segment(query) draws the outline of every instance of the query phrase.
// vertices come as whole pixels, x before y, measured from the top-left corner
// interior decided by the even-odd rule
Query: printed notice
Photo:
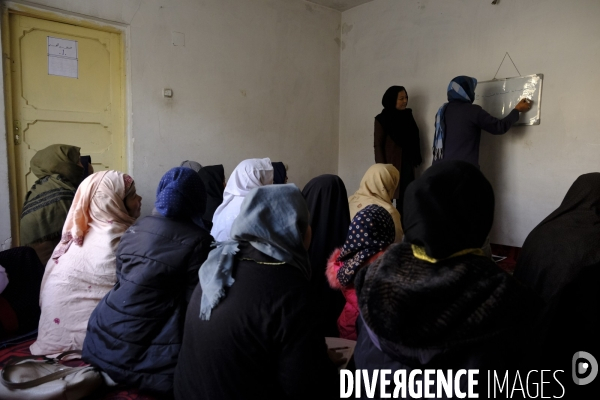
[[[47,36],[48,50],[48,74],[53,75],[74,78],[78,78],[78,45],[77,41],[69,40]]]

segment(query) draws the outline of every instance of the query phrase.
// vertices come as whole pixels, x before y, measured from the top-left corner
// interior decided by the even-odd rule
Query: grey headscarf
[[[181,163],[180,167],[186,167],[191,169],[195,171],[195,172],[199,172],[202,167],[203,166],[199,163],[194,161],[186,160]]]
[[[231,240],[213,244],[217,247],[210,252],[207,259],[198,272],[202,293],[200,308],[200,319],[208,320],[212,310],[225,295],[225,288],[233,285],[232,271],[235,255],[239,250],[238,246],[240,242],[248,242],[259,251],[275,259],[299,269],[310,280],[310,264],[308,254],[303,245],[303,236],[308,227],[309,215],[306,203],[299,189],[293,184],[260,186],[251,190],[242,203],[240,211],[231,228]]]

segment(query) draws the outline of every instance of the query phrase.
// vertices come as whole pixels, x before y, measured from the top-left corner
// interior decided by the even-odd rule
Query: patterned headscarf
[[[202,218],[206,205],[206,193],[204,185],[201,178],[193,169],[184,167],[175,167],[168,171],[161,179],[158,186],[156,195],[155,208],[162,216],[170,218],[191,218],[198,225],[203,227]]]
[[[478,81],[474,78],[466,76],[457,76],[449,84],[447,90],[447,97],[449,102],[465,102],[472,103],[475,99],[475,95],[474,91]],[[443,159],[443,155],[445,136],[445,111],[448,103],[444,103],[439,109],[436,114],[435,125],[435,130],[433,150],[433,155],[434,161]]]
[[[61,240],[54,250],[51,258],[56,261],[67,252],[72,243],[82,247],[85,236],[92,227],[96,230],[104,233],[112,239],[122,236],[125,231],[136,220],[127,211],[124,201],[127,196],[135,190],[134,180],[128,175],[117,171],[110,170],[95,173],[87,177],[79,186],[63,227]]]
[[[395,236],[395,231],[394,222],[391,216],[384,208],[374,204],[366,207],[358,212],[352,220],[349,228],[347,237],[337,261],[343,262],[343,266],[337,271],[337,278],[342,286],[346,286],[352,283],[356,272],[374,255],[381,251],[394,242]]]

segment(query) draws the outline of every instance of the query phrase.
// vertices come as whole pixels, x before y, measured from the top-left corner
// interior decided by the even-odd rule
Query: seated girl
[[[342,338],[353,340],[357,340],[356,321],[359,313],[354,283],[354,279],[358,271],[381,256],[387,247],[394,242],[395,233],[394,223],[389,213],[381,207],[373,204],[365,207],[356,214],[349,226],[346,240],[342,247],[335,250],[329,259],[326,272],[329,283],[332,288],[341,290],[346,300],[345,306],[338,318],[338,330]]]
[[[114,381],[136,387],[166,394],[172,393],[174,371],[181,346],[187,304],[198,281],[198,270],[208,255],[213,237],[201,226],[206,202],[206,195],[203,183],[197,173],[188,168],[178,167],[170,170],[162,178],[158,186],[154,212],[131,226],[123,236],[117,251],[117,283],[96,308],[90,317],[83,349],[83,359],[105,371]]]
[[[215,211],[223,203],[223,194],[226,183],[223,165],[210,165],[202,168],[198,173],[204,184],[207,196],[206,207],[203,217],[204,225],[208,230],[212,229],[212,222]]]
[[[526,329],[534,314],[537,303],[532,293],[483,255],[481,248],[492,226],[494,210],[494,193],[490,184],[476,166],[462,161],[445,161],[429,168],[421,177],[410,184],[405,192],[403,223],[405,231],[405,242],[390,246],[378,260],[359,271],[355,280],[360,316],[357,321],[358,337],[354,354],[356,367],[370,371],[377,369],[405,370],[408,375],[412,369],[435,369],[439,370],[480,369],[478,389],[485,393],[487,369],[500,371],[509,369],[513,375],[527,346]],[[466,390],[466,378],[462,376],[460,385],[462,392]],[[429,391],[436,393],[435,385]]]
[[[273,184],[273,168],[269,158],[262,159],[250,159],[242,161],[233,171],[226,185],[223,195],[223,202],[216,210],[213,216],[211,234],[216,241],[224,241],[229,240],[231,227],[234,221],[240,212],[240,208],[245,196],[253,189],[261,186]]]
[[[29,333],[37,328],[40,314],[39,299],[40,284],[44,273],[44,267],[40,262],[34,250],[26,246],[13,248],[0,252],[0,340],[19,335]]]
[[[339,385],[335,365],[328,359],[325,339],[319,331],[316,306],[310,295],[310,268],[307,250],[311,234],[308,209],[300,191],[293,184],[258,187],[245,196],[238,216],[231,229],[231,241],[218,244],[200,269],[200,284],[195,289],[187,312],[183,343],[175,374],[175,397],[179,399],[238,399],[337,398]]]
[[[55,247],[59,243],[63,226],[77,189],[84,176],[83,168],[80,163],[80,148],[62,144],[55,144],[39,151],[33,156],[30,162],[30,170],[38,179],[33,185],[26,196],[20,222],[20,245],[32,247],[45,267]]]
[[[585,351],[598,358],[600,354],[600,345],[598,341],[600,321],[600,223],[600,173],[595,172],[579,176],[568,190],[560,206],[535,227],[527,237],[518,258],[514,276],[533,289],[545,302],[540,316],[536,344],[529,349],[532,356],[532,369],[564,369],[570,365],[575,353]],[[587,385],[574,384],[569,377],[563,383],[569,398],[591,398],[598,393],[598,379]],[[555,395],[560,398],[561,389],[556,386]],[[586,373],[590,377],[592,369],[588,369]]]
[[[348,198],[351,219],[363,208],[371,204],[375,204],[386,209],[393,219],[395,227],[395,242],[401,242],[403,235],[402,225],[399,212],[392,203],[392,200],[399,183],[400,175],[399,171],[391,164],[374,164],[367,170],[362,179],[358,190]]]
[[[311,268],[311,287],[319,307],[323,337],[340,337],[337,325],[337,320],[346,302],[341,292],[330,287],[325,274],[328,258],[334,250],[344,244],[350,222],[350,216],[346,188],[341,178],[337,175],[325,174],[311,179],[305,186],[302,191],[310,213],[310,223],[312,234],[311,244],[308,250]]]
[[[45,271],[41,286],[40,295],[41,316],[39,324],[37,341],[31,345],[30,349],[33,355],[52,355],[71,350],[82,348],[89,317],[96,306],[116,282],[115,261],[115,251],[123,234],[140,214],[141,197],[136,194],[135,184],[130,176],[116,171],[102,171],[89,176],[79,186],[63,227],[61,240],[52,254]]]

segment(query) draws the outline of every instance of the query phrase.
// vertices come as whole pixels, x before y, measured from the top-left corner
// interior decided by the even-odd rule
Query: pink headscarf
[[[86,234],[90,228],[102,231],[113,237],[120,237],[136,219],[129,215],[124,202],[125,198],[134,190],[133,180],[129,175],[116,171],[110,170],[95,173],[89,176],[79,185],[70,209],[63,227],[61,240],[54,250],[51,258],[58,262],[59,258],[67,252],[73,242],[81,247]]]

